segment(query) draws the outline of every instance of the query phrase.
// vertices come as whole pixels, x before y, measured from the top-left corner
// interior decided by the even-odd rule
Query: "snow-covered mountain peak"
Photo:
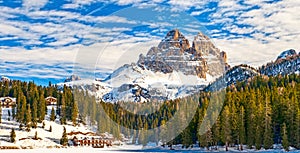
[[[146,55],[140,55],[139,59],[136,63],[126,64],[117,69],[108,77],[101,82],[97,81],[92,84],[97,87],[90,86],[89,89],[97,89],[96,96],[100,99],[111,102],[124,101],[132,101],[141,102],[141,101],[174,99],[196,93],[225,72],[227,55],[214,46],[209,37],[200,32],[195,38],[192,48],[185,37],[177,28],[168,32],[163,40],[159,43],[157,47],[152,47]]]
[[[297,52],[293,49],[289,49],[291,50],[284,51],[278,56],[277,60],[284,59],[288,59],[290,57],[296,56],[297,54]]]

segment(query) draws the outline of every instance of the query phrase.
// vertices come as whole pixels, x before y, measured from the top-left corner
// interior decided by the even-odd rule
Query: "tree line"
[[[98,132],[108,132],[113,134],[118,138],[121,132],[125,137],[132,138],[133,142],[146,145],[147,141],[156,142],[162,142],[170,147],[176,144],[182,144],[183,147],[188,148],[197,143],[202,147],[209,149],[217,149],[217,146],[225,146],[226,148],[234,146],[241,151],[246,144],[250,148],[254,148],[258,150],[262,148],[269,149],[273,148],[273,144],[282,144],[287,151],[289,145],[300,150],[300,107],[299,103],[300,95],[300,75],[293,74],[288,76],[279,76],[275,77],[257,76],[245,82],[239,82],[226,88],[224,97],[220,96],[216,98],[211,97],[216,93],[210,92],[203,92],[184,98],[173,100],[169,100],[162,103],[152,102],[144,103],[122,102],[114,103],[96,102],[94,97],[90,96],[85,92],[79,90],[75,90],[78,100],[80,115],[93,121],[89,124],[98,125]],[[197,110],[188,125],[181,133],[171,140],[166,142],[164,140],[170,135],[174,134],[177,130],[170,128],[166,129],[162,128],[173,118],[175,113],[179,111],[180,115],[173,120],[174,124],[180,127],[189,114],[186,112],[194,108],[194,103],[197,103]],[[216,118],[213,124],[206,123],[205,133],[201,133],[200,129],[204,118],[208,118],[208,121],[212,121]],[[222,105],[221,112],[218,114],[218,108],[214,107]],[[145,115],[138,115],[141,110]],[[149,132],[148,129],[156,129]],[[158,129],[154,128],[162,127]]]

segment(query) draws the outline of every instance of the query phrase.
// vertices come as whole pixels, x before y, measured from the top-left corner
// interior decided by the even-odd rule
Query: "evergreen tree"
[[[40,124],[45,118],[46,112],[47,107],[46,109],[46,104],[44,96],[44,92],[42,90],[39,95],[39,99],[40,97],[39,101],[38,105],[39,105],[38,113],[39,117],[39,120]]]
[[[287,131],[286,124],[284,123],[281,131],[282,131],[281,135],[282,133],[282,144],[283,148],[287,151],[289,151],[289,144],[287,135]]]
[[[25,119],[27,107],[26,109],[27,105],[26,97],[24,96],[22,96],[22,101],[20,102],[21,104],[21,108],[19,113],[18,111],[18,120],[17,118],[18,122],[25,123]]]
[[[207,123],[206,128],[206,133],[202,135],[200,135],[198,139],[199,139],[200,145],[202,147],[206,147],[208,151],[212,143],[212,132],[210,127],[210,123]]]
[[[36,130],[34,137],[34,140],[38,140],[38,134]]]
[[[11,143],[15,143],[16,141],[15,137],[16,139],[16,134],[14,129],[12,128],[11,132],[10,133],[10,141]]]
[[[66,134],[66,129],[64,126],[63,129],[64,127],[62,137],[60,140],[60,143],[61,145],[66,146],[68,142],[67,133]]]
[[[297,114],[295,120],[296,120],[295,125],[295,129],[296,127],[294,135],[295,141],[295,147],[298,149],[300,149],[300,110],[298,107]]]
[[[145,135],[145,130],[143,129],[139,131],[138,143],[144,145],[142,146],[146,146],[147,142],[146,133]]]
[[[226,151],[228,151],[228,147],[231,139],[231,134],[230,119],[230,114],[228,106],[225,106],[221,116],[222,120],[221,118],[222,123],[221,128],[222,141],[225,143]]]
[[[37,128],[37,119],[38,121],[37,111],[38,107],[37,109],[37,100],[35,99],[33,100],[32,113],[32,126],[33,128]]]
[[[75,100],[74,103],[72,113],[72,121],[74,126],[78,125],[77,124],[78,112],[78,108],[77,103]],[[96,109],[95,107],[94,109]]]
[[[263,139],[264,148],[267,149],[271,149],[273,145],[274,141],[273,143],[273,136],[271,124],[272,123],[271,118],[271,110],[272,112],[269,102],[268,98],[266,101],[265,108],[264,125],[264,132],[263,137],[264,141]]]
[[[13,106],[12,106],[11,110],[12,108],[12,118],[15,119],[16,115],[16,109],[15,111],[16,107],[15,105]]]
[[[239,131],[238,129],[239,133],[239,143],[240,147],[239,150],[243,150],[243,144],[245,144],[246,137],[245,126],[245,111],[243,106],[240,107],[240,112],[238,121],[239,127],[238,126]]]
[[[53,106],[51,110],[50,121],[55,121],[56,117],[54,108]]]
[[[246,118],[247,116],[246,123],[246,131],[247,139],[246,139],[248,147],[251,148],[253,147],[255,140],[255,134],[256,128],[255,124],[256,112],[257,107],[256,109],[255,98],[255,94],[254,90],[250,90],[248,94],[247,93],[248,99],[247,104],[248,102],[246,113]]]
[[[136,130],[133,130],[132,139],[132,144],[136,144],[136,139],[137,141],[136,137],[137,139],[137,134]]]
[[[60,121],[62,125],[66,124],[66,105],[64,96],[63,95],[61,102],[61,108]]]
[[[2,122],[2,107],[0,103],[0,125]]]
[[[29,133],[32,124],[31,120],[32,118],[31,117],[31,113],[30,104],[28,104],[28,107],[26,113],[25,120],[26,118],[25,124],[27,133],[28,131]]]

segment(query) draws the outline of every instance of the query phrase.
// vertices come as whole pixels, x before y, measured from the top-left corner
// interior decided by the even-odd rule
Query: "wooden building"
[[[0,98],[1,106],[4,107],[11,107],[16,105],[16,98],[8,97],[2,97]]]
[[[49,105],[56,105],[57,103],[57,98],[49,96],[50,97],[45,98],[46,104]]]
[[[71,141],[73,143],[68,145],[77,146],[90,146],[94,148],[104,148],[104,146],[108,146],[106,147],[112,146],[112,139],[104,138],[103,137],[91,132],[84,133],[82,132],[69,132],[71,133],[67,133],[67,134]]]

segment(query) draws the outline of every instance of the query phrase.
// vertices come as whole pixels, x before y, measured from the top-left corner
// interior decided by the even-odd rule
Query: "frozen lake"
[[[185,153],[194,152],[205,152],[209,153],[213,152],[217,152],[218,151],[206,151],[200,150],[197,148],[196,148],[189,150],[171,150],[158,148],[146,149],[141,149],[137,147],[137,148],[132,147],[128,148],[117,148],[116,147],[112,148],[97,149],[91,148],[78,148],[58,149],[34,149],[14,150],[0,150],[0,153],[110,153],[108,152],[117,153],[133,153],[152,152],[181,152]],[[250,152],[269,153],[276,153],[285,152],[282,150],[269,150],[265,151],[263,150],[259,151],[248,150],[242,152]],[[228,151],[237,153],[240,151]],[[225,151],[220,151],[218,152],[226,153]],[[300,152],[300,151],[290,151],[293,152]]]

